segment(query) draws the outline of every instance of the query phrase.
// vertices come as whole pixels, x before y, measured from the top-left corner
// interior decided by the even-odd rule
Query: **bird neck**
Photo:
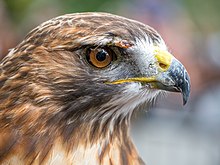
[[[129,135],[130,118],[132,113],[124,113],[131,110],[122,106],[123,108],[119,109],[106,105],[99,109],[86,106],[87,110],[77,109],[76,104],[73,108],[71,104],[70,106],[64,107],[62,111],[58,113],[53,117],[54,121],[50,122],[52,125],[47,128],[52,128],[56,124],[58,126],[54,128],[59,128],[61,140],[61,146],[65,146],[69,152],[68,153],[75,164],[86,164],[86,161],[88,161],[92,164],[118,164],[116,165],[125,164],[144,164],[142,160],[139,156],[137,151]]]
[[[0,133],[1,137],[3,137],[5,148],[10,148],[2,152],[7,155],[7,159],[0,160],[0,164],[6,161],[12,164],[15,159],[19,161],[18,164],[24,164],[28,162],[35,164],[73,164],[82,165],[86,164],[109,165],[115,165],[144,164],[137,152],[136,149],[128,135],[129,130],[126,120],[121,120],[116,123],[108,124],[106,122],[97,120],[92,122],[81,121],[81,124],[76,125],[76,123],[68,123],[65,125],[60,125],[58,130],[58,122],[56,126],[52,121],[50,129],[33,128],[32,130],[21,129],[24,131],[14,131],[16,128],[9,127],[5,127],[4,131]]]
[[[92,164],[106,164],[104,165],[113,164],[118,164],[116,165],[125,164],[144,164],[138,154],[134,145],[129,137],[129,132],[128,127],[124,121],[119,122],[117,125],[113,126],[109,125],[109,127],[103,125],[102,121],[95,121],[98,123],[85,124],[81,125],[76,129],[72,135],[72,138],[68,138],[70,141],[66,141],[66,145],[70,150],[72,155],[77,155],[73,159],[76,164],[86,164],[85,160],[88,161]],[[84,163],[81,162],[84,161]]]
[[[0,126],[1,128],[5,127],[3,131],[0,133],[0,137],[5,136],[5,148],[11,148],[2,152],[8,155],[9,160],[0,160],[0,164],[5,161],[13,162],[15,157],[22,162],[19,164],[26,164],[23,162],[40,162],[40,164],[95,164],[100,165],[117,164],[144,164],[138,154],[134,145],[129,137],[129,130],[130,120],[129,116],[124,115],[120,113],[116,114],[121,110],[116,109],[113,111],[98,111],[99,113],[95,115],[96,110],[87,111],[85,115],[82,111],[78,116],[78,111],[66,113],[68,109],[62,110],[58,105],[50,104],[50,100],[40,108],[30,102],[22,105],[17,105],[17,108],[11,109],[12,105],[8,103],[10,105],[6,113],[0,117]],[[59,110],[58,114],[54,112]],[[13,123],[9,125],[6,123]]]

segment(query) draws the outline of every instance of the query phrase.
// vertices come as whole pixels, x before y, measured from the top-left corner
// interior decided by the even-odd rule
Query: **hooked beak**
[[[152,88],[164,90],[174,92],[182,92],[183,104],[184,106],[187,102],[190,94],[190,79],[188,74],[184,66],[174,57],[168,52],[163,50],[160,50],[156,49],[155,52],[155,57],[157,61],[158,65],[158,72],[156,75],[148,77],[138,77],[123,79],[118,80],[110,82],[107,82],[107,84],[120,84],[130,82],[136,82],[147,83],[151,84]]]
[[[155,84],[155,88],[173,92],[182,92],[183,104],[184,106],[187,102],[190,94],[190,79],[188,74],[186,70],[182,64],[177,60],[174,57],[170,66],[167,71],[163,72],[161,72],[155,77],[156,81],[154,84]]]

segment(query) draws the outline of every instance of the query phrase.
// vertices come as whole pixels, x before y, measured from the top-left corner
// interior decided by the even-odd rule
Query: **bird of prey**
[[[168,51],[164,41],[154,29],[137,21],[106,13],[78,13],[76,14],[69,14],[57,17],[43,23],[29,33],[0,63],[0,164],[11,165],[27,164],[74,165],[88,164],[93,165],[133,165],[144,164],[129,136],[129,127],[132,114],[140,109],[147,109],[157,96],[166,91],[182,92],[184,105],[186,103],[190,92],[190,81],[186,70],[182,64],[172,55]]]

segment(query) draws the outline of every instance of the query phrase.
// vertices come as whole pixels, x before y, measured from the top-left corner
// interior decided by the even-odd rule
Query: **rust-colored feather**
[[[8,54],[2,61],[0,67],[0,164],[92,164],[103,164],[107,165],[120,164],[143,164],[143,163],[128,135],[128,129],[130,121],[130,115],[121,114],[116,109],[124,105],[114,105],[110,102],[119,94],[123,93],[119,87],[114,87],[104,84],[107,75],[101,76],[99,71],[85,63],[83,57],[85,53],[84,48],[91,46],[95,47],[100,46],[109,46],[121,48],[119,52],[132,46],[138,37],[144,34],[150,38],[156,43],[160,42],[160,37],[154,30],[147,26],[137,22],[122,17],[101,13],[86,13],[82,14],[71,14],[55,18],[42,24],[30,32],[25,39]]]

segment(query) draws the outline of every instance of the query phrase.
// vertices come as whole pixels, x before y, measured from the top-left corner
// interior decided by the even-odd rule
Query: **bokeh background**
[[[17,0],[0,0],[0,59],[4,57],[10,49],[20,42],[29,31],[40,23],[56,16],[68,13],[94,11],[102,11],[117,14],[143,22],[155,28],[163,37],[172,53],[186,66],[191,78],[191,86],[192,90],[190,99],[187,105],[183,107],[180,94],[169,93],[166,98],[159,98],[155,107],[145,111],[134,117],[132,129],[131,130],[133,138],[142,157],[149,165],[220,165],[220,0],[115,0]]]

